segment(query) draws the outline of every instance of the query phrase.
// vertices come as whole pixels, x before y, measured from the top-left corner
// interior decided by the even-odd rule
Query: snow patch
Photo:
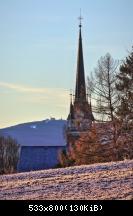
[[[36,129],[38,127],[35,125],[30,126],[31,128]]]

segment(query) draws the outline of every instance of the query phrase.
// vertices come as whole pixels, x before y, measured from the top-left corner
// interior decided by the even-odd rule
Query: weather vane
[[[83,17],[81,15],[81,8],[80,10],[80,16],[78,18],[80,23],[79,24],[80,29],[82,26],[82,21]]]

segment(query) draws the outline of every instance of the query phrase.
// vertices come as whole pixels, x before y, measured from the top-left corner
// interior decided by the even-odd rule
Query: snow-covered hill
[[[16,139],[21,146],[65,146],[66,144],[64,133],[66,122],[66,120],[58,120],[51,118],[53,119],[48,119],[41,121],[31,122],[25,123],[10,127],[2,129],[0,129],[0,135],[9,136],[10,136]]]
[[[126,161],[89,165],[85,165],[73,167],[58,169],[54,169],[38,171],[17,174],[7,175],[0,176],[0,199],[16,199],[31,200],[36,199],[38,200],[55,199],[59,200],[66,199],[74,200],[79,199],[99,200],[104,199],[112,199],[110,200],[119,199],[133,199],[133,160],[124,160]]]

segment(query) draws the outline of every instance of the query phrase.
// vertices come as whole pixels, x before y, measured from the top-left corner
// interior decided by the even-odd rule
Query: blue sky
[[[4,127],[22,122],[45,119],[51,116],[58,118],[66,118],[68,113],[69,103],[69,90],[75,87],[76,60],[77,54],[78,30],[78,19],[80,8],[82,9],[83,23],[82,33],[83,37],[83,43],[85,67],[85,72],[87,76],[96,65],[99,58],[109,52],[116,59],[123,59],[127,54],[133,44],[133,30],[132,26],[133,16],[133,1],[131,0],[44,0],[0,0],[0,96],[1,100],[0,113],[0,127]]]

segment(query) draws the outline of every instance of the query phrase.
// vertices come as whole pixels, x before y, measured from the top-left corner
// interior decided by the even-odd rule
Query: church
[[[69,144],[69,135],[74,137],[78,137],[82,133],[86,133],[89,129],[94,119],[92,112],[91,105],[88,101],[88,96],[86,90],[85,78],[84,65],[83,51],[82,42],[82,34],[81,30],[82,26],[81,22],[81,18],[80,16],[79,31],[78,50],[77,61],[76,82],[74,95],[71,94],[70,107],[69,114],[66,122],[66,120],[47,119],[39,122],[31,122],[14,126],[0,130],[0,135],[9,136],[17,140],[20,145],[20,156],[18,164],[18,171],[21,172],[34,170],[54,168],[58,166],[59,160],[59,154],[62,150],[66,149]]]
[[[92,122],[94,119],[92,112],[91,103],[88,102],[88,95],[86,91],[85,75],[84,68],[84,61],[83,54],[82,41],[81,26],[82,28],[81,19],[82,19],[80,16],[79,33],[78,51],[77,62],[76,81],[75,91],[75,95],[69,94],[71,95],[70,108],[70,112],[68,116],[68,124],[67,133],[69,133],[72,135],[77,135],[81,133],[86,133],[91,126]]]

